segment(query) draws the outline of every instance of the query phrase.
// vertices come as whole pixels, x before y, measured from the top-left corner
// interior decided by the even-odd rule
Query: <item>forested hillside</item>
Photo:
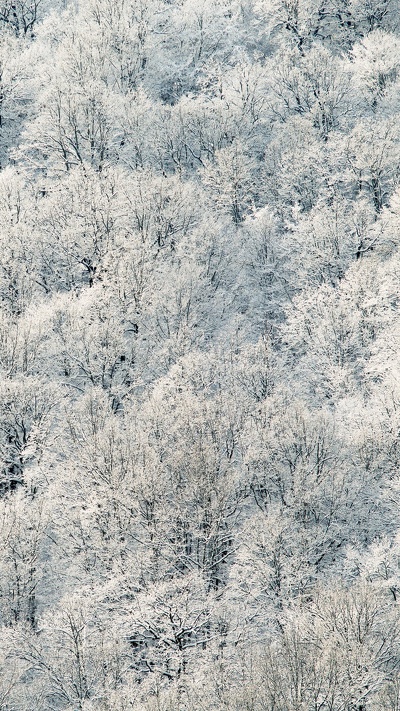
[[[0,711],[400,711],[400,3],[396,0],[75,0],[0,0]]]

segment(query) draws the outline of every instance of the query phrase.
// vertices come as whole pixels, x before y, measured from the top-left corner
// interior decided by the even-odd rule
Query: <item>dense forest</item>
[[[400,5],[398,0],[75,0],[0,0],[0,711],[400,711]]]

